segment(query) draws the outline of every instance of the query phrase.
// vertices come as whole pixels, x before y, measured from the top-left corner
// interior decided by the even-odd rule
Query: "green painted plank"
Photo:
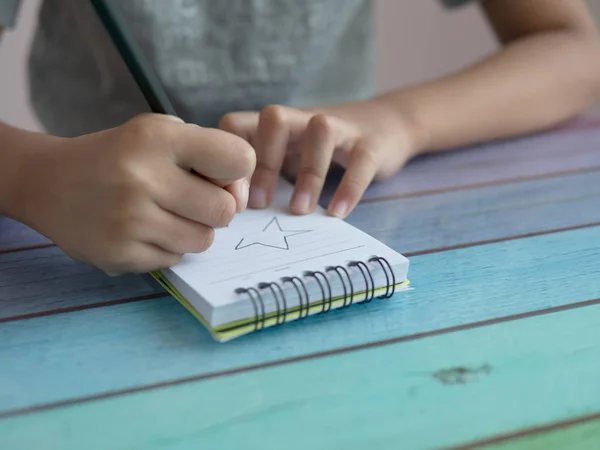
[[[600,357],[600,304],[581,308],[411,341],[382,346],[217,378],[193,382],[8,418],[0,421],[0,434],[5,445],[12,449],[148,449],[240,448],[265,450],[284,448],[288,450],[313,448],[366,449],[425,449],[446,447],[595,412],[599,409],[600,387],[597,374]]]
[[[538,232],[593,222],[600,223],[600,210],[597,206],[600,195],[600,172],[596,172],[464,191],[457,191],[416,198],[408,198],[362,205],[348,218],[349,222],[390,246],[402,252],[418,252],[436,248]],[[53,310],[85,307],[91,305],[157,293],[156,287],[148,286],[140,277],[109,278],[99,271],[72,261],[55,248],[24,252],[0,254],[0,320]]]
[[[412,259],[411,277],[415,290],[397,295],[389,301],[360,305],[267,330],[224,344],[215,343],[201,325],[172,299],[166,298],[0,324],[0,412],[31,407],[144,386],[312,354],[375,341],[420,333],[600,298],[600,227],[595,227],[420,256]]]
[[[488,445],[473,445],[472,449],[499,450],[560,450],[565,449],[592,450],[597,450],[600,446],[600,419],[592,420],[575,423],[571,425],[525,435]]]

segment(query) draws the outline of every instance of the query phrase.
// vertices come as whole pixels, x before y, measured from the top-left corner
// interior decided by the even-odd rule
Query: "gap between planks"
[[[350,346],[288,358],[283,358],[278,360],[193,376],[179,378],[179,379],[119,390],[88,396],[83,396],[75,399],[37,405],[38,406],[0,412],[0,419],[10,417],[25,415],[82,403],[110,398],[172,386],[237,374],[314,359],[323,358],[334,355],[410,341],[477,328],[483,327],[500,323],[514,321],[526,318],[552,314],[568,310],[572,310],[600,304],[600,298],[532,311],[460,325],[419,333]]]
[[[592,223],[563,227],[547,230],[486,240],[477,241],[456,245],[403,253],[407,257],[412,257],[444,252],[478,246],[491,244],[559,233],[600,226],[600,222],[592,222]],[[78,311],[122,304],[164,297],[168,297],[170,295],[166,291],[141,296],[131,297],[105,301],[78,306],[48,310],[27,314],[0,318],[0,324],[15,321]]]
[[[79,311],[122,304],[148,300],[169,296],[170,295],[166,292],[161,292],[145,295],[112,300],[89,304],[55,309],[20,315],[0,318],[0,324],[2,323],[47,316],[59,314]]]
[[[574,426],[596,421],[600,418],[600,412],[596,412],[588,415],[575,417],[570,419],[529,428],[506,434],[496,436],[482,440],[476,441],[458,446],[450,447],[449,450],[470,450],[483,449],[490,447],[490,450],[494,449],[496,444],[508,444],[512,441],[516,441],[523,438],[532,437],[545,434],[552,431],[570,428]]]
[[[520,183],[572,175],[597,172],[600,171],[600,166],[592,166],[584,168],[560,171],[543,174],[538,174],[511,178],[487,182],[483,182],[460,185],[438,189],[424,190],[405,193],[378,196],[361,200],[359,204],[365,204],[398,199],[420,197],[450,192],[474,189],[488,187],[503,185]]]

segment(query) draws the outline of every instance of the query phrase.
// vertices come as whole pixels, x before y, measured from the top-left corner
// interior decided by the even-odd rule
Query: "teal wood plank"
[[[410,163],[396,176],[386,181],[372,184],[364,195],[363,200],[371,200],[394,196],[406,196],[436,191],[478,186],[493,183],[505,183],[517,179],[537,177],[600,167],[600,128],[585,128],[581,129],[566,129],[536,134],[530,136],[493,142],[482,145],[417,158]],[[332,173],[320,202],[325,203],[330,199],[339,179],[339,174]]]
[[[0,420],[0,434],[5,445],[14,450],[35,448],[56,449],[191,449],[202,448],[287,449],[421,449],[444,448],[595,412],[600,409],[600,385],[597,374],[600,357],[600,304],[576,309],[406,342],[382,346],[217,378],[198,381]]]
[[[94,309],[0,324],[0,413],[157,384],[332,350],[376,341],[421,333],[600,298],[600,226],[414,257],[411,263],[411,279],[416,289],[397,295],[389,301],[377,301],[367,305],[360,305],[256,333],[225,344],[215,343],[200,324],[172,299],[167,298]],[[549,339],[555,330],[549,329],[547,335]]]
[[[423,252],[442,247],[448,247],[513,236],[600,222],[600,210],[597,206],[600,195],[600,172],[595,172],[461,191],[363,204],[348,218],[349,222],[402,253]],[[0,320],[52,311],[91,306],[101,303],[154,294],[158,290],[148,285],[139,277],[112,279],[92,268],[75,263],[54,247],[27,252],[0,254]]]
[[[88,265],[81,264],[67,257],[56,247],[0,254],[0,320],[39,313],[50,310],[60,310],[78,308],[95,304],[156,295],[163,292],[138,276],[109,277],[99,270]]]

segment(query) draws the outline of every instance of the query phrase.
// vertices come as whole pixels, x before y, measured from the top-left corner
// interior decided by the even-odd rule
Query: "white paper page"
[[[279,281],[284,276],[301,276],[306,271],[324,270],[330,265],[345,265],[352,260],[366,261],[374,255],[385,257],[392,263],[405,258],[367,234],[341,220],[328,216],[321,207],[311,215],[299,216],[289,213],[289,201],[293,186],[282,180],[272,207],[266,210],[247,210],[237,215],[229,227],[216,230],[214,244],[202,254],[187,254],[182,262],[172,268],[172,272],[203,297],[215,309],[241,300],[234,291],[238,288],[256,287],[261,282]]]

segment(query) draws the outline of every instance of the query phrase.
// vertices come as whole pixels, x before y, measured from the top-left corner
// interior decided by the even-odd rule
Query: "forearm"
[[[7,215],[19,219],[14,213],[16,209],[14,205],[19,201],[19,186],[28,182],[27,168],[35,158],[38,153],[53,144],[58,138],[51,136],[19,129],[0,122],[0,215]]]
[[[496,54],[460,72],[436,81],[385,94],[380,98],[403,114],[409,116],[417,131],[419,152],[427,152],[450,148],[537,131],[553,126],[586,110],[600,95],[600,46],[594,37],[566,31],[556,31],[543,33],[515,41]]]

